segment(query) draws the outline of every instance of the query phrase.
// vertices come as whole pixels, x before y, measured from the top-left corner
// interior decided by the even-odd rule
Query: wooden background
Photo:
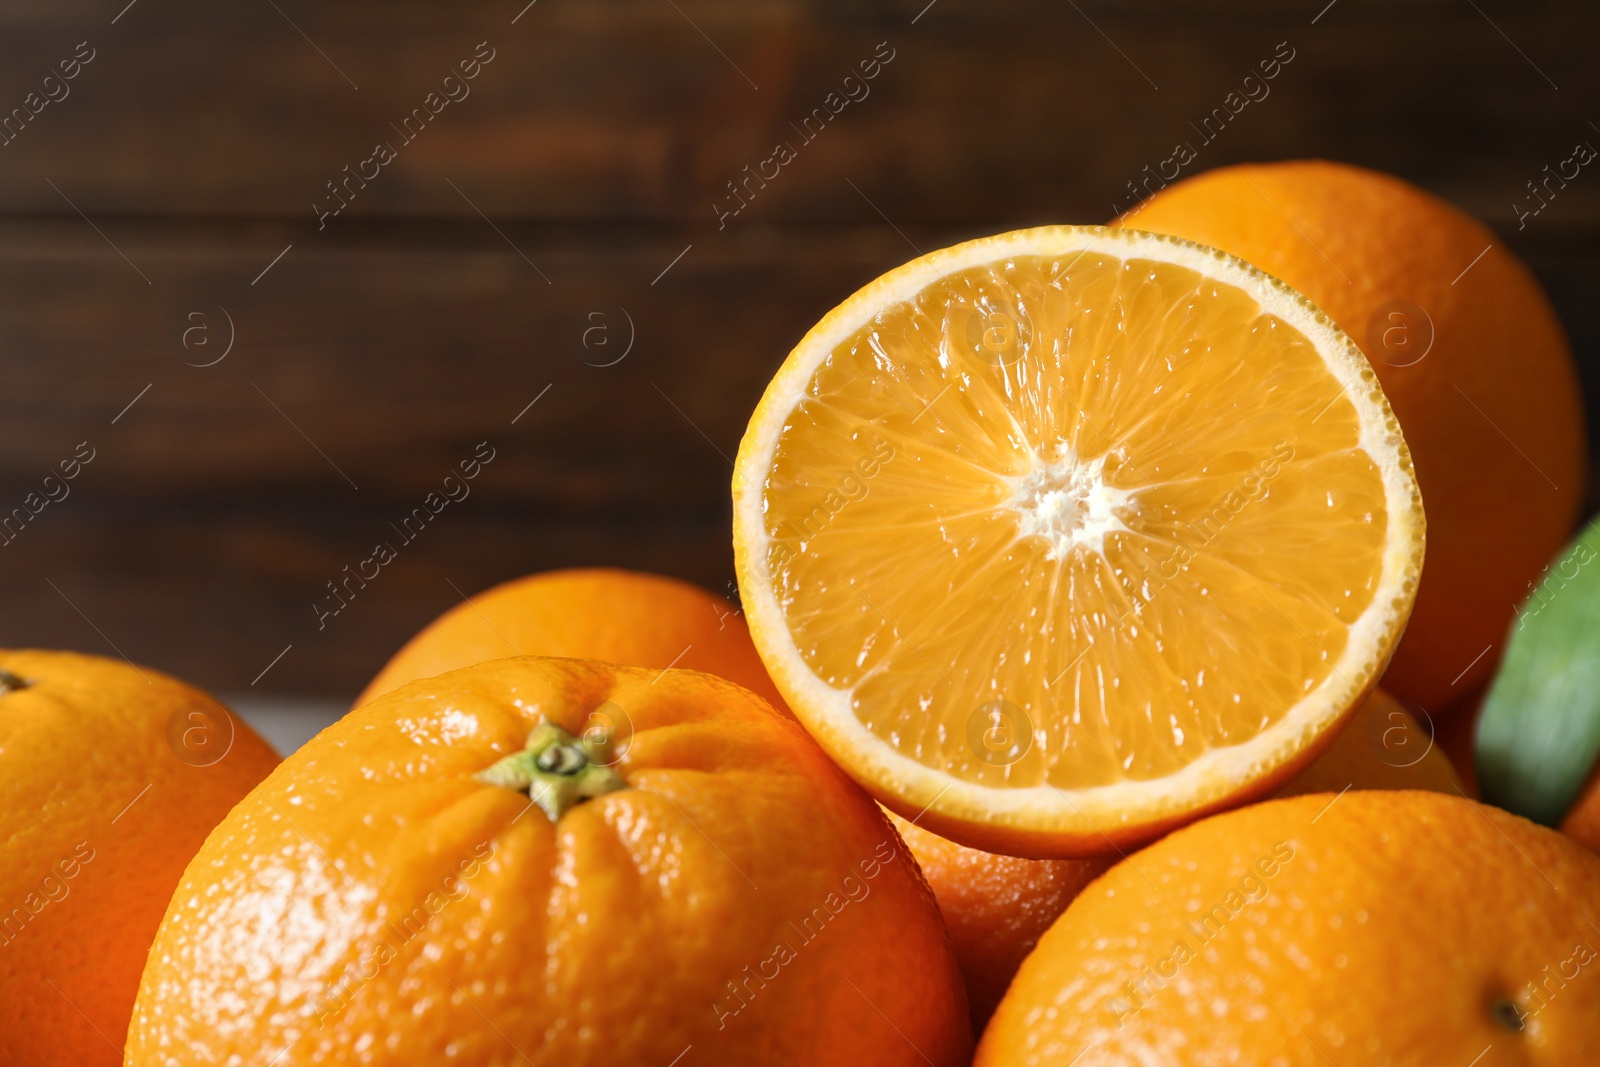
[[[1585,171],[1520,231],[1512,205],[1580,140],[1600,145],[1594,5],[1483,0],[1190,2],[634,0],[470,0],[438,5],[290,0],[66,0],[51,4],[0,3],[0,111],[16,107],[85,41],[96,58],[0,152],[0,514],[16,506],[85,440],[96,459],[0,552],[0,642],[119,653],[225,692],[352,695],[403,639],[462,595],[526,571],[613,562],[729,586],[728,462],[763,383],[807,326],[856,287],[922,249],[1031,223],[1105,220],[1144,164],[1154,164],[1283,40],[1296,58],[1202,155],[1194,170],[1242,160],[1326,156],[1395,171],[1487,219],[1543,278],[1570,329],[1591,398],[1600,386],[1600,173]],[[485,439],[497,458],[351,605],[319,630],[313,603]],[[723,229],[712,209],[744,166],[760,160],[883,42],[895,51],[862,100],[851,104]],[[312,204],[448,74],[486,40],[495,58],[344,210],[319,230]]]

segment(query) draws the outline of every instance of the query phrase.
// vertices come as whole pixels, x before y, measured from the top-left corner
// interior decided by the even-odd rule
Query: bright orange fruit
[[[691,583],[652,574],[609,568],[578,568],[538,573],[496,586],[445,612],[413,637],[380,671],[354,703],[357,707],[414,679],[429,677],[488,660],[525,655],[594,659],[625,665],[662,669],[676,667],[716,674],[749,689],[781,710],[787,710],[757,655],[738,606]]]
[[[982,1038],[977,1067],[1096,1067],[1148,1062],[1180,1067],[1230,1063],[1312,1067],[1346,1064],[1580,1067],[1600,1059],[1600,859],[1553,831],[1462,797],[1428,792],[1353,791],[1345,795],[1315,794],[1246,807],[1182,829],[1118,865],[1080,894],[1023,965]]]
[[[1332,162],[1299,161],[1220,168],[1171,185],[1119,221],[1121,225],[1180,236],[1230,252],[1277,276],[1310,298],[1364,347],[1411,448],[1432,534],[1414,612],[1383,684],[1397,695],[1437,713],[1491,674],[1515,610],[1573,530],[1585,485],[1586,451],[1581,395],[1568,342],[1552,307],[1533,275],[1494,232],[1456,208],[1392,176]]]
[[[981,1031],[1020,966],[1045,932],[1084,887],[1108,868],[1116,857],[1087,860],[1035,860],[994,854],[956,844],[895,816],[890,816],[929,881],[951,934],[966,984],[975,1030]],[[1351,789],[1424,789],[1453,794],[1461,785],[1448,759],[1425,730],[1395,699],[1379,690],[1354,715],[1328,749],[1278,792],[1280,796]]]
[[[1561,823],[1560,830],[1595,853],[1600,853],[1600,767],[1597,767],[1585,784],[1578,798]]]
[[[353,711],[297,752],[228,816],[187,869],[151,952],[129,1036],[127,1067],[187,1063],[548,1064],[580,1067],[619,1064],[874,1064],[957,1067],[971,1052],[962,982],[932,896],[890,824],[793,721],[739,687],[701,672],[629,668],[588,661],[526,657],[495,661],[409,684]]]
[[[1131,230],[1049,226],[966,243],[916,259],[858,291],[808,332],[769,385],[740,446],[733,484],[735,567],[754,642],[788,704],[834,758],[890,808],[945,837],[991,851],[1047,858],[1104,854],[1272,789],[1308,762],[1376,683],[1407,618],[1423,553],[1423,513],[1405,444],[1366,358],[1327,317],[1282,283],[1212,248]]]
[[[891,819],[930,883],[951,936],[966,986],[974,1030],[982,1030],[1022,962],[1050,926],[1084,887],[1110,867],[1115,858],[1037,860],[990,853],[951,842],[891,813]]]
[[[149,945],[180,876],[210,830],[278,761],[263,741],[211,697],[164,674],[118,661],[68,652],[0,651],[0,924],[0,1061],[29,1067],[117,1065]]]
[[[1337,793],[1345,789],[1426,790],[1453,794],[1462,792],[1462,782],[1440,742],[1431,735],[1430,724],[1421,723],[1397,700],[1380,688],[1360,707],[1325,751],[1278,792],[1279,797],[1318,792]]]

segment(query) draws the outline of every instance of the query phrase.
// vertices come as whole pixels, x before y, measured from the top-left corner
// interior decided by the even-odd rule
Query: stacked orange
[[[793,721],[748,692],[710,675],[528,656],[489,662],[407,684],[358,708],[291,757],[222,822],[188,868],[154,943],[129,1034],[127,1064],[204,1063],[362,1063],[827,1064],[850,1062],[957,1067],[971,1055],[964,992],[932,897],[893,829]]]
[[[278,758],[254,732],[208,695],[154,670],[93,656],[47,651],[0,651],[0,777],[6,802],[0,808],[0,1032],[0,1061],[31,1066],[117,1065],[149,945],[185,867],[215,824],[273,768]]]
[[[579,568],[535,574],[496,586],[447,611],[419,632],[383,667],[354,702],[358,707],[408,682],[488,660],[523,655],[589,658],[627,665],[660,669],[675,667],[715,673],[752,691],[782,711],[784,706],[757,656],[738,606],[692,584],[662,576],[611,568]]]
[[[1429,793],[1367,792],[1308,796],[1248,807],[1181,830],[1113,869],[1078,898],[1026,961],[982,1039],[977,1067],[1250,1062],[1310,1067],[1332,1063],[1474,1064],[1478,1067],[1593,1063],[1600,1054],[1600,935],[1600,859],[1554,831],[1459,797]]]

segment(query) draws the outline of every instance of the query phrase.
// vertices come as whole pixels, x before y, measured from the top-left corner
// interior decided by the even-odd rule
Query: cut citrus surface
[[[1239,259],[1175,238],[1095,227],[1044,227],[971,242],[918,258],[861,289],[805,336],[769,386],[742,441],[734,475],[735,548],[741,594],[757,649],[790,705],[832,756],[888,806],[957,842],[1025,856],[1104,854],[1279,783],[1314,756],[1381,673],[1407,617],[1422,560],[1424,519],[1408,451],[1370,367],[1352,341],[1303,297]]]

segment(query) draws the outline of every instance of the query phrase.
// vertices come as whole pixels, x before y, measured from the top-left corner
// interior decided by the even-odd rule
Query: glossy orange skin
[[[147,950],[184,868],[214,825],[279,761],[270,748],[241,721],[232,718],[232,744],[223,753],[226,710],[209,696],[159,672],[95,656],[49,651],[0,651],[0,667],[30,683],[27,688],[0,694],[0,1024],[0,1061],[11,1067],[117,1065]],[[189,735],[188,762],[178,756],[187,731],[214,729],[213,736]],[[167,727],[178,716],[174,748]]]
[[[894,823],[929,880],[951,933],[966,984],[975,1030],[982,1029],[1027,955],[1080,891],[1113,864],[1118,857],[1087,860],[1037,860],[995,854],[962,846],[891,814]],[[1430,744],[1426,730],[1393,698],[1379,689],[1359,708],[1326,750],[1278,792],[1278,796],[1374,789],[1423,789],[1454,794],[1462,785],[1440,747]]]
[[[1162,1065],[1261,1064],[1302,1067],[1348,1064],[1576,1067],[1600,1062],[1600,925],[1600,859],[1555,832],[1461,797],[1427,792],[1370,791],[1302,796],[1253,806],[1196,823],[1122,862],[1080,894],[1024,964],[979,1044],[977,1067]],[[1521,1031],[1509,1017],[1509,1006],[1521,1016]]]
[[[1586,450],[1581,397],[1569,345],[1553,309],[1535,278],[1490,229],[1443,201],[1391,176],[1342,164],[1303,161],[1220,168],[1168,186],[1116,224],[1183,237],[1235,254],[1289,283],[1330,314],[1368,355],[1410,446],[1428,517],[1427,559],[1412,617],[1382,684],[1398,696],[1437,712],[1491,674],[1513,614],[1544,566],[1565,543],[1578,515],[1585,480]],[[1398,320],[1388,317],[1396,300],[1407,301],[1425,313]],[[1420,356],[1428,319],[1433,327],[1433,345]]]
[[[719,675],[758,694],[781,711],[788,710],[758,657],[739,607],[691,583],[652,574],[609,568],[577,568],[539,573],[498,585],[445,612],[413,637],[380,671],[353,704],[358,707],[405,683],[488,660],[523,655],[592,659],[659,670],[671,666]]]
[[[1562,821],[1561,831],[1593,852],[1600,853],[1600,773],[1592,772],[1577,800]]]
[[[1327,749],[1275,794],[1281,797],[1317,792],[1339,792],[1347,788],[1359,790],[1425,790],[1455,794],[1462,792],[1462,782],[1443,747],[1402,703],[1379,688],[1357,709]]]
[[[953,941],[966,985],[974,1030],[982,1031],[1022,962],[1040,938],[1084,887],[1111,866],[1115,858],[1082,860],[1062,859],[1038,860],[994,854],[959,845],[892,814],[890,818],[931,884]]]
[[[588,661],[522,658],[491,662],[413,683],[355,710],[293,755],[222,824],[187,870],[154,946],[129,1035],[128,1067],[170,1064],[567,1065],[818,1064],[959,1065],[972,1042],[961,980],[932,895],[895,831],[796,724],[741,688],[700,672],[633,669]],[[553,824],[522,792],[478,782],[473,775],[520,748],[541,713],[579,735],[597,712],[618,728],[619,771],[629,787],[579,804]]]

